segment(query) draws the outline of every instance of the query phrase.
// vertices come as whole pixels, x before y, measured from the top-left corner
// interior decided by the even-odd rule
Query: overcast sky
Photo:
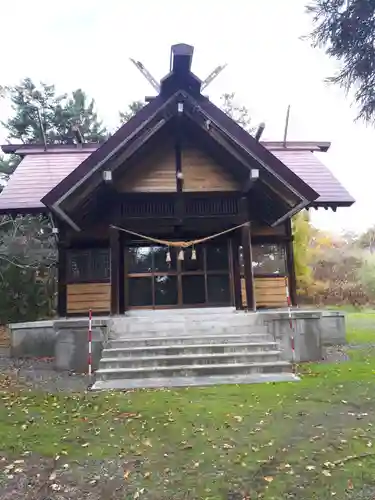
[[[47,0],[2,0],[0,7],[0,36],[1,58],[0,85],[14,84],[27,75],[36,81],[55,83],[59,91],[69,91],[79,87],[96,99],[99,114],[109,127],[115,127],[118,121],[118,111],[132,101],[153,93],[153,89],[130,62],[129,57],[141,60],[157,80],[168,72],[170,45],[182,42],[194,45],[193,71],[203,80],[217,64],[228,63],[228,67],[206,90],[215,102],[223,92],[236,92],[239,101],[250,109],[256,123],[266,121],[265,139],[282,140],[287,105],[291,103],[291,116],[288,139],[332,141],[331,150],[319,156],[358,201],[352,208],[342,208],[335,213],[321,209],[313,214],[313,221],[317,226],[335,231],[348,230],[362,231],[375,223],[374,160],[375,129],[353,121],[357,113],[342,90],[325,84],[324,79],[336,70],[338,64],[299,38],[310,31],[311,20],[304,11],[305,0],[193,0],[183,2],[176,0],[67,0],[63,2]],[[7,114],[4,102],[0,107],[2,118]],[[0,140],[4,142],[4,133],[0,132]]]

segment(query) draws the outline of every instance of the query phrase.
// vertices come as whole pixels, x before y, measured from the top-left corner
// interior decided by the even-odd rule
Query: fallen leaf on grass
[[[147,439],[143,441],[143,443],[145,446],[152,447],[152,443],[151,442],[149,439]]]
[[[323,470],[322,473],[324,475],[327,477],[330,477],[331,475],[331,473],[329,471],[325,470]]]
[[[308,465],[307,467],[306,465],[306,470],[307,470],[311,471],[316,469],[316,466]]]
[[[350,490],[353,490],[354,489],[354,485],[351,479],[349,479],[347,484],[347,488]]]
[[[275,479],[271,476],[266,476],[263,478],[266,482],[270,483]]]
[[[243,417],[241,416],[235,416],[233,417],[238,423],[239,421],[239,423],[243,421]]]
[[[125,470],[124,472],[124,476],[123,476],[126,481],[128,479],[130,474],[130,470]]]

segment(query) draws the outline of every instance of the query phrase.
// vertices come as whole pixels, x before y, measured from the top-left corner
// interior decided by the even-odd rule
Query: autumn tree
[[[313,19],[314,28],[308,37],[314,47],[323,47],[328,55],[340,62],[341,67],[337,74],[329,77],[327,81],[338,84],[348,91],[353,89],[355,102],[359,109],[358,116],[368,121],[374,121],[375,105],[375,46],[374,42],[375,30],[375,0],[311,0],[306,9]]]

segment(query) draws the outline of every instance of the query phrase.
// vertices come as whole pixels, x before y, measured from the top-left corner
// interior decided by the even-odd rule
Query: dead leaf
[[[265,476],[264,479],[266,481],[269,483],[270,483],[275,479],[271,476]]]
[[[354,485],[351,479],[349,479],[347,483],[347,487],[349,490],[353,490],[354,489]]]
[[[243,421],[243,417],[241,416],[235,416],[233,417],[238,423],[239,421],[239,423]]]
[[[151,472],[147,472],[144,474],[144,478],[146,478],[146,479],[150,477],[151,476]]]
[[[330,472],[326,470],[322,470],[322,474],[326,476],[326,477],[330,477],[331,475],[331,473]]]
[[[54,471],[50,474],[49,479],[50,481],[54,481],[55,480],[57,475],[56,472],[57,471]]]
[[[124,472],[124,476],[123,476],[126,481],[128,479],[130,474],[130,470],[125,470]]]
[[[308,465],[307,467],[306,465],[306,470],[307,470],[311,471],[316,469],[316,466]]]
[[[152,444],[150,440],[148,439],[147,439],[143,442],[145,446],[152,447]]]

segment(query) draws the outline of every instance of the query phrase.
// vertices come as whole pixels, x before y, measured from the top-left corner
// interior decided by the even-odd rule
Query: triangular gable
[[[248,176],[252,168],[262,168],[261,181],[269,194],[282,193],[287,203],[281,202],[283,217],[289,216],[305,207],[320,195],[289,169],[277,158],[222,111],[201,94],[199,80],[190,72],[190,68],[186,64],[186,57],[181,64],[175,63],[171,73],[163,80],[160,94],[123,126],[96,151],[89,156],[83,163],[46,195],[42,202],[76,227],[74,222],[66,211],[66,200],[73,199],[75,192],[80,192],[81,199],[97,188],[103,181],[103,170],[114,170],[124,163],[153,138],[172,120],[179,116],[183,119],[187,119],[204,134],[221,147],[248,171]],[[71,202],[67,205],[72,206]]]

